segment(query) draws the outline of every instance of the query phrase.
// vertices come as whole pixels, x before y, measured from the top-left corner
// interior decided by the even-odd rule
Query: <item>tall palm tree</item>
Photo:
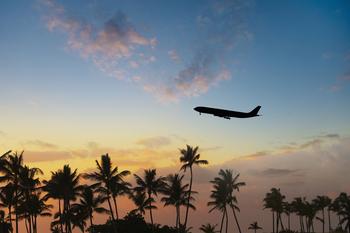
[[[144,174],[143,178],[135,174],[134,175],[136,182],[137,186],[133,189],[137,192],[146,193],[148,198],[148,199],[152,200],[152,195],[157,196],[158,193],[163,191],[165,179],[164,177],[158,177],[157,179],[156,173],[156,169],[147,169],[149,170],[144,170]],[[149,202],[149,208],[150,218],[152,226],[154,225],[153,219],[152,210],[151,206],[152,202]]]
[[[245,182],[238,182],[239,174],[233,176],[233,171],[228,169],[224,170],[221,169],[219,172],[219,176],[214,178],[212,182],[214,189],[212,192],[211,197],[214,201],[208,203],[208,205],[214,206],[210,211],[217,209],[221,210],[223,212],[223,216],[221,222],[220,232],[222,231],[223,221],[226,216],[226,232],[228,225],[228,220],[227,207],[230,207],[234,215],[235,221],[240,233],[241,233],[241,229],[238,220],[237,216],[236,211],[240,211],[237,205],[237,199],[235,195],[234,196],[234,191],[239,191],[240,187],[245,186]]]
[[[215,225],[217,224],[213,225],[209,223],[205,224],[206,225],[202,224],[200,228],[198,229],[204,233],[217,233],[216,228],[217,225]]]
[[[175,207],[176,211],[176,217],[175,226],[178,230],[179,225],[181,224],[180,219],[180,207],[182,206],[186,206],[187,204],[186,200],[187,200],[188,191],[187,190],[189,185],[187,184],[183,185],[182,182],[184,176],[183,175],[175,174],[171,174],[166,177],[166,184],[165,184],[163,192],[162,192],[164,196],[160,201],[164,202],[164,206],[172,205]],[[190,206],[192,209],[196,209],[195,208],[190,202]],[[194,200],[193,196],[191,199]]]
[[[222,216],[221,221],[220,228],[219,232],[221,233],[223,229],[223,226],[225,218],[227,218],[227,192],[228,192],[225,185],[221,182],[216,182],[216,180],[212,180],[214,181],[210,181],[213,185],[213,189],[211,192],[210,198],[213,200],[207,203],[208,206],[212,206],[212,207],[209,211],[209,213],[215,210],[222,212]],[[227,225],[226,223],[226,227],[227,229]]]
[[[108,153],[104,155],[101,155],[101,161],[95,160],[97,168],[97,171],[91,173],[85,174],[84,173],[84,178],[89,179],[90,179],[97,182],[96,184],[100,187],[99,190],[105,197],[108,203],[109,208],[110,210],[110,214],[113,222],[112,225],[116,233],[117,231],[115,224],[115,218],[111,202],[112,194],[112,188],[115,182],[120,180],[129,173],[128,171],[124,171],[120,173],[118,173],[118,167],[113,167],[113,165],[109,156]],[[122,173],[123,175],[120,174]]]
[[[297,197],[292,201],[291,205],[292,203],[293,212],[295,212],[299,217],[300,228],[300,232],[305,232],[305,229],[303,217],[305,216],[305,198],[299,197]]]
[[[340,210],[338,213],[341,217],[340,224],[338,225],[342,226],[344,223],[344,229],[347,229],[348,233],[350,233],[350,196],[347,196],[347,194],[343,193],[341,202],[340,206]]]
[[[60,218],[59,220],[65,224],[65,231],[68,233],[72,233],[71,222],[69,218],[71,212],[70,210],[71,206],[71,202],[76,200],[80,193],[82,187],[79,183],[80,175],[78,174],[76,168],[73,172],[69,165],[64,165],[63,169],[58,170],[54,175],[54,179],[51,184],[49,181],[47,184],[48,186],[44,189],[51,191],[56,184],[59,189],[58,198],[62,198],[63,202],[63,211],[61,216],[57,215],[55,216]],[[52,193],[55,195],[58,193]]]
[[[36,226],[34,225],[35,219],[34,220],[35,211],[33,208],[36,195],[39,189],[40,181],[37,175],[41,175],[44,173],[38,168],[29,168],[26,164],[19,170],[19,181],[20,195],[18,199],[18,207],[15,212],[21,215],[21,216],[28,224],[29,233],[36,231]]]
[[[267,209],[271,209],[273,218],[273,232],[275,232],[275,228],[277,233],[279,232],[279,226],[281,223],[282,229],[283,231],[284,229],[284,228],[281,217],[281,213],[283,212],[283,201],[285,198],[285,196],[281,194],[280,189],[272,188],[269,193],[267,193],[264,199],[264,209],[269,208]],[[276,229],[275,226],[275,212],[276,214]]]
[[[10,183],[13,185],[14,189],[14,203],[15,211],[18,207],[18,200],[20,188],[19,187],[19,175],[20,171],[23,166],[23,150],[20,154],[16,152],[11,154],[10,152],[5,153],[2,157],[3,159],[1,160],[2,166],[0,166],[0,172],[4,175],[0,177],[0,182],[5,182]],[[17,212],[15,212],[15,225],[16,233],[18,233],[18,225],[19,217]]]
[[[258,227],[258,223],[256,221],[254,222],[251,224],[250,225],[248,228],[249,229],[255,230],[253,231],[256,233],[257,230],[262,229],[259,225]]]
[[[327,196],[318,196],[316,197],[318,198],[314,199],[314,203],[318,209],[322,211],[322,219],[317,218],[322,222],[322,232],[324,233],[325,231],[325,208],[329,206],[331,202],[331,199]]]
[[[181,170],[184,170],[185,173],[187,168],[189,168],[190,172],[190,173],[189,194],[187,198],[187,204],[184,226],[186,230],[188,218],[188,213],[190,206],[191,195],[193,179],[193,165],[204,165],[208,164],[208,160],[201,160],[200,158],[200,154],[198,154],[198,146],[194,148],[188,145],[186,145],[186,149],[180,149],[181,156],[180,157],[180,162],[183,163]]]

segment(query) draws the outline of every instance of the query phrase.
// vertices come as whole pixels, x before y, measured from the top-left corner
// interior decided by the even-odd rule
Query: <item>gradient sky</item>
[[[350,187],[333,181],[344,175],[350,175],[345,165],[350,165],[350,126],[349,122],[350,78],[350,1],[178,1],[65,1],[42,0],[38,1],[0,1],[0,150],[25,150],[25,160],[49,173],[67,163],[83,172],[94,167],[94,159],[107,151],[121,168],[136,171],[153,166],[173,173],[178,165],[178,150],[187,144],[200,146],[202,155],[212,164],[202,173],[209,181],[223,165],[241,172],[242,179],[250,181],[249,191],[255,190],[253,196],[246,194],[242,201],[247,209],[261,208],[261,202],[249,207],[249,197],[260,201],[268,188],[285,184],[287,191],[302,190],[308,195],[346,191],[350,192]],[[235,119],[227,120],[206,115],[199,116],[192,108],[199,105],[219,107],[245,111],[249,111],[260,104],[262,117],[251,119]],[[331,175],[327,179],[335,184],[328,188],[321,185],[319,169],[327,169]],[[197,216],[204,216],[215,223],[215,215],[207,216],[205,204],[208,194],[204,193]],[[245,224],[256,219],[263,222],[262,215],[247,211],[242,213]],[[286,180],[270,179],[283,174]],[[193,225],[201,221],[197,217]]]

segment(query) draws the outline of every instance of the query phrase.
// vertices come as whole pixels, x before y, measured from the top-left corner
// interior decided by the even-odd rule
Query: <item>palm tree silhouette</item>
[[[293,212],[295,212],[298,217],[299,215],[300,231],[300,232],[304,232],[305,230],[303,217],[305,216],[305,198],[297,197],[292,201],[291,205],[292,203]]]
[[[188,194],[189,194],[187,190],[189,185],[188,184],[182,185],[183,175],[175,174],[171,174],[166,177],[166,181],[167,181],[162,192],[164,196],[161,200],[161,201],[165,203],[164,206],[172,205],[175,207],[176,211],[176,217],[175,226],[178,230],[181,223],[180,220],[180,207],[182,206],[186,206],[188,202],[186,202]],[[195,209],[195,206],[190,203],[190,208]],[[193,196],[190,200],[194,200]]]
[[[255,230],[253,231],[256,233],[257,230],[262,229],[259,225],[258,227],[258,223],[256,221],[254,222],[251,224],[250,225],[248,228],[249,229]]]
[[[11,226],[12,229],[12,208],[14,201],[15,189],[13,184],[11,183],[10,183],[5,186],[0,188],[0,207],[7,208],[8,208],[8,215],[9,223]]]
[[[18,207],[19,191],[20,191],[19,182],[19,175],[20,171],[23,166],[23,151],[19,154],[16,152],[12,154],[10,154],[10,152],[5,153],[2,157],[3,159],[1,160],[2,166],[0,166],[0,172],[4,174],[0,178],[0,182],[5,182],[10,183],[13,185],[14,191],[14,203],[15,211]],[[15,212],[15,225],[16,233],[18,233],[18,226],[19,216],[16,210]]]
[[[190,172],[189,194],[187,198],[187,204],[184,226],[186,230],[188,218],[188,213],[190,206],[191,195],[193,178],[193,165],[204,165],[208,164],[208,160],[200,160],[200,154],[196,153],[198,152],[198,146],[194,148],[188,145],[186,145],[186,149],[180,149],[181,156],[180,158],[180,162],[183,163],[181,170],[185,170],[183,171],[186,172],[186,169],[189,168]]]
[[[3,233],[10,233],[12,230],[12,226],[4,220],[5,212],[2,210],[0,210],[0,232]]]
[[[275,232],[275,228],[277,233],[279,232],[279,226],[281,223],[282,229],[283,231],[284,229],[284,228],[281,217],[281,213],[283,212],[283,201],[285,198],[285,196],[280,193],[280,189],[272,188],[269,193],[266,193],[266,195],[263,201],[264,201],[264,209],[271,209],[272,213],[273,221],[273,232]],[[276,229],[275,226],[275,212],[276,214]]]
[[[327,196],[317,196],[317,198],[313,200],[317,208],[318,209],[322,211],[322,219],[318,218],[322,223],[322,232],[324,233],[325,231],[325,208],[329,206],[331,203],[331,199]]]
[[[202,224],[200,228],[198,229],[204,233],[217,233],[216,228],[217,225],[215,225],[217,224],[213,225],[209,223],[205,224],[206,225]]]
[[[129,195],[136,207],[136,208],[131,211],[131,213],[138,213],[142,215],[144,215],[146,210],[152,209],[156,209],[156,206],[152,205],[155,201],[153,198],[147,198],[145,192],[134,191],[133,193],[129,194]]]
[[[105,196],[109,206],[110,212],[111,217],[113,222],[112,225],[116,233],[117,231],[115,224],[115,218],[112,207],[111,202],[111,197],[115,203],[115,209],[116,207],[116,200],[112,198],[113,188],[116,182],[123,181],[123,177],[129,174],[129,171],[123,171],[120,173],[118,173],[118,167],[114,167],[108,154],[108,153],[101,156],[100,162],[96,160],[97,171],[92,173],[84,174],[84,178],[93,180],[97,182],[96,184],[99,186],[98,191],[102,193]],[[116,213],[118,212],[116,208]]]
[[[82,191],[80,195],[79,203],[72,204],[72,208],[76,210],[74,211],[78,213],[81,211],[86,214],[86,218],[89,218],[91,231],[93,232],[93,213],[95,212],[100,213],[104,213],[109,214],[109,210],[108,210],[101,206],[105,200],[106,198],[105,196],[101,195],[94,196],[94,190],[96,185],[92,185],[92,186],[85,185],[84,187],[83,185]]]
[[[217,209],[223,212],[223,216],[221,222],[220,233],[222,230],[224,218],[226,218],[226,233],[228,228],[228,221],[227,206],[231,208],[235,219],[235,221],[240,233],[241,233],[241,229],[238,220],[237,216],[236,211],[240,211],[237,205],[237,199],[235,195],[234,196],[234,191],[239,191],[240,187],[245,186],[245,182],[238,182],[239,174],[233,176],[233,171],[228,169],[224,170],[220,169],[219,176],[214,178],[211,182],[213,184],[214,190],[212,190],[211,197],[214,201],[208,202],[208,205],[213,207],[209,212],[214,211],[212,210]]]
[[[291,228],[290,226],[291,226],[290,216],[293,211],[293,207],[291,203],[285,202],[282,203],[283,208],[283,212],[287,215],[288,223],[288,229],[290,232]]]
[[[344,224],[345,224],[344,229],[347,229],[349,233],[350,233],[350,195],[349,197],[346,193],[342,193],[340,196],[340,210],[338,213],[339,217],[340,215],[341,217],[339,225],[341,226]]]
[[[156,169],[147,169],[149,170],[144,170],[144,174],[143,178],[135,174],[134,175],[136,182],[137,186],[133,189],[137,192],[146,193],[148,198],[148,199],[152,200],[152,194],[156,196],[157,196],[158,193],[163,191],[165,183],[165,178],[163,177],[156,177]],[[149,207],[148,209],[150,214],[150,218],[152,226],[153,226],[154,222],[153,221],[152,209],[155,209],[151,207],[152,202],[150,200],[149,202]]]

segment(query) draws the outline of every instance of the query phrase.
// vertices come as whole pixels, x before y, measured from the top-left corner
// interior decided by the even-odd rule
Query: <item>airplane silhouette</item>
[[[212,108],[208,107],[198,106],[193,109],[201,114],[202,113],[211,114],[218,117],[222,117],[226,119],[230,119],[231,117],[240,118],[249,118],[259,116],[258,113],[261,107],[262,106],[258,106],[251,111],[249,112],[240,112],[222,109]]]

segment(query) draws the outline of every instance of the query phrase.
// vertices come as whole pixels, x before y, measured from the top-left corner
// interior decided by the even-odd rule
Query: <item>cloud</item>
[[[200,34],[195,42],[194,53],[189,62],[183,63],[183,67],[171,74],[167,74],[163,78],[163,71],[159,71],[151,77],[142,74],[142,79],[135,80],[134,76],[141,77],[133,71],[142,69],[146,65],[157,61],[156,57],[151,54],[145,54],[153,51],[157,44],[157,39],[153,37],[146,37],[139,32],[124,13],[120,11],[100,25],[88,19],[81,19],[71,13],[62,5],[53,0],[41,0],[44,7],[45,21],[49,31],[59,31],[67,34],[67,48],[72,51],[76,51],[84,58],[89,60],[99,69],[107,74],[120,80],[130,81],[138,87],[153,95],[161,102],[176,102],[183,98],[188,98],[204,94],[220,83],[231,79],[231,72],[226,67],[226,57],[234,46],[240,41],[253,38],[251,32],[249,32],[246,17],[251,6],[250,1],[219,1],[205,9],[203,13],[197,17]],[[181,59],[175,49],[168,50],[168,56],[173,60],[179,62]]]
[[[72,158],[73,156],[71,152],[67,151],[34,151],[26,150],[28,151],[24,151],[24,158],[26,162],[42,162],[51,161],[64,160],[68,160]]]
[[[134,27],[120,10],[111,18],[106,21],[102,27],[97,27],[93,24],[79,19],[69,14],[63,6],[58,4],[53,0],[46,0],[41,2],[46,6],[45,17],[47,28],[51,31],[62,31],[68,35],[67,44],[68,48],[72,50],[77,51],[85,58],[91,59],[96,66],[103,71],[119,79],[125,79],[126,71],[122,69],[120,63],[126,60],[130,60],[132,62],[134,51],[137,47],[155,47],[157,43],[156,38],[147,38],[138,33]]]
[[[7,134],[3,131],[0,130],[0,136],[5,137]]]
[[[148,148],[154,148],[154,149],[168,145],[172,144],[171,143],[171,139],[167,137],[161,136],[157,136],[159,137],[152,137],[141,139],[138,142],[137,140],[137,144],[141,145]]]
[[[278,177],[281,176],[293,174],[299,171],[298,169],[285,169],[273,168],[269,168],[267,169],[262,171],[258,173],[258,175],[269,176],[271,177],[272,176]]]
[[[25,145],[36,146],[42,148],[50,149],[54,149],[58,147],[57,145],[47,142],[40,140],[36,139],[38,140],[29,140],[24,142]]]
[[[168,53],[169,57],[174,61],[177,62],[181,61],[181,60],[177,52],[175,51],[177,50],[169,50]]]

